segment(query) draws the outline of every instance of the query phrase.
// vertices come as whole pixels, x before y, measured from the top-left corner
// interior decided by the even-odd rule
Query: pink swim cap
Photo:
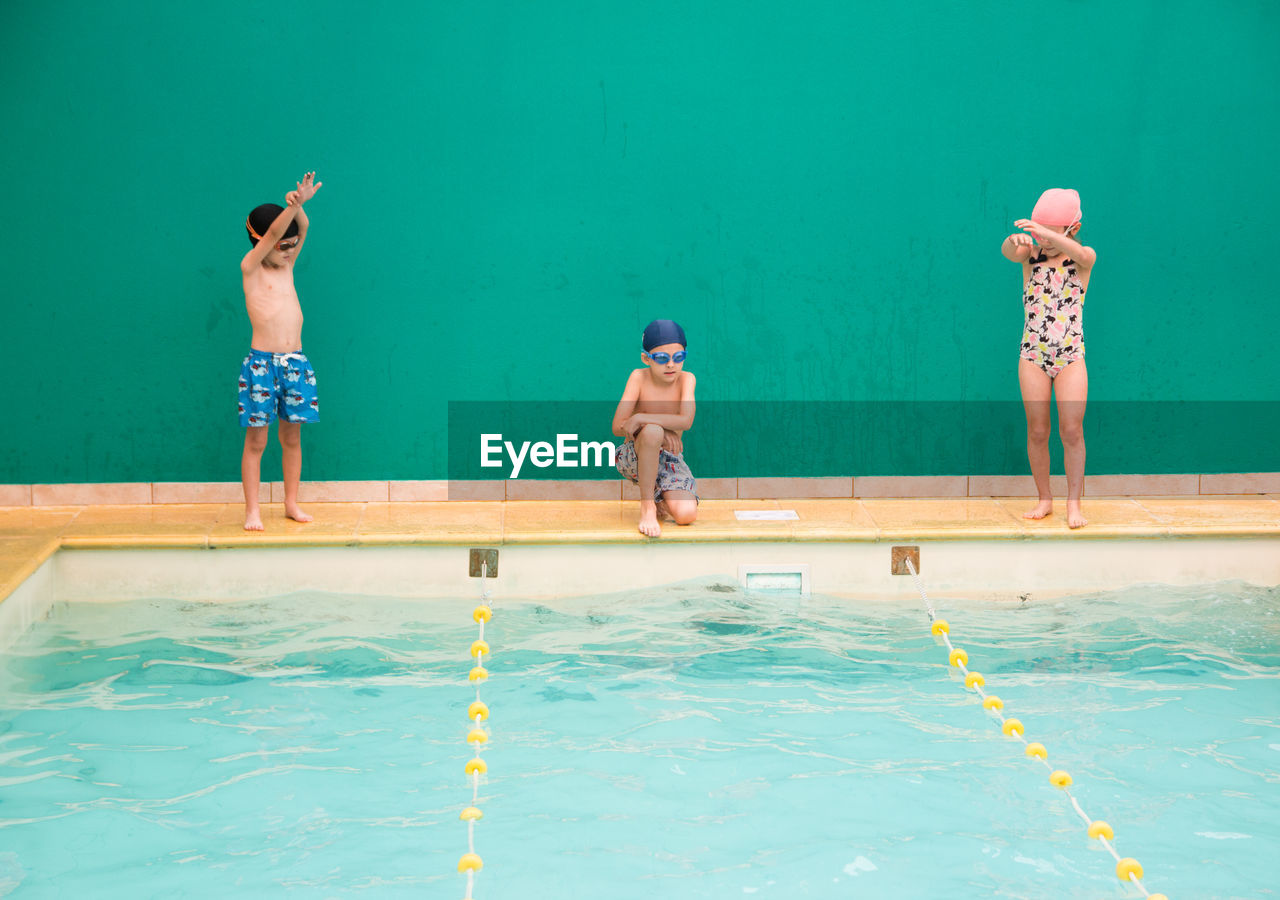
[[[1081,202],[1078,192],[1073,189],[1052,188],[1045,191],[1035,205],[1030,218],[1036,223],[1049,226],[1071,226],[1082,220]]]

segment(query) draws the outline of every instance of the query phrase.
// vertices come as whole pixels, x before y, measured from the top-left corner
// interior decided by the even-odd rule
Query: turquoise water
[[[755,597],[728,586],[700,585],[540,605],[495,598],[493,677],[481,690],[493,713],[476,846],[487,864],[477,879],[477,898],[1135,897],[1038,763],[1028,761],[949,671],[919,606]],[[465,775],[471,598],[445,602],[292,595],[267,602],[191,603],[173,599],[59,606],[4,656],[0,668],[0,895],[114,897],[462,897],[466,828],[456,817],[471,795]],[[1280,590],[1223,585],[1193,590],[1150,588],[1022,606],[936,600],[974,667],[1074,782],[1088,814],[1112,823],[1119,851],[1144,863],[1147,888],[1176,898],[1267,897],[1279,893],[1271,856],[1280,838]]]

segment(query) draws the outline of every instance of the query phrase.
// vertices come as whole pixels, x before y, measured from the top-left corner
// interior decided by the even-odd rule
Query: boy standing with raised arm
[[[250,531],[264,530],[259,503],[260,465],[271,421],[278,418],[278,435],[282,448],[286,516],[300,522],[310,522],[313,517],[299,509],[297,499],[301,468],[300,424],[319,421],[315,372],[301,349],[302,312],[294,285],[293,271],[307,234],[308,219],[302,208],[322,186],[310,171],[286,197],[287,207],[266,203],[252,210],[245,224],[252,246],[241,262],[246,307],[252,328],[251,352],[243,361],[239,384],[239,414],[241,426],[246,429],[241,468],[246,510],[244,529]]]

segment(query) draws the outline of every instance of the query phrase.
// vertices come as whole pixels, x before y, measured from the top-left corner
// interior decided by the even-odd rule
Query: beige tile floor
[[[239,504],[151,504],[134,506],[0,507],[0,598],[7,595],[59,547],[220,547],[322,545],[584,543],[647,541],[636,530],[637,505],[631,501],[408,502],[313,503],[307,507],[316,520],[305,525],[285,518],[281,504],[264,505],[265,532],[249,533],[243,531],[243,507]],[[919,539],[1009,539],[1256,535],[1280,535],[1280,493],[1267,495],[1085,498],[1084,509],[1090,525],[1074,532],[1065,527],[1063,500],[1046,520],[1028,521],[1021,514],[1033,504],[1032,498],[988,497],[739,500],[707,500],[701,504],[698,522],[683,528],[667,522],[661,541],[686,542],[795,541],[865,541]],[[748,509],[794,509],[798,521],[738,521],[733,512]]]

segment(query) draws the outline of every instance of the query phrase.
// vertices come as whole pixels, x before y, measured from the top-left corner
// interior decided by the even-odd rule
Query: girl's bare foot
[[[1036,506],[1024,513],[1024,518],[1033,519],[1041,519],[1049,515],[1052,511],[1052,498],[1048,499],[1041,499]]]
[[[305,523],[313,521],[313,516],[304,512],[295,504],[286,504],[285,510],[288,517],[301,523]]]
[[[1067,523],[1069,528],[1074,529],[1082,527],[1087,524],[1087,520],[1083,515],[1081,510],[1079,501],[1067,500]]]
[[[656,503],[651,500],[641,500],[640,505],[640,517],[638,527],[640,532],[650,537],[658,537],[662,533],[657,517]]]
[[[246,510],[246,515],[244,527],[245,531],[263,531],[264,527],[259,509],[255,509],[251,511]]]

